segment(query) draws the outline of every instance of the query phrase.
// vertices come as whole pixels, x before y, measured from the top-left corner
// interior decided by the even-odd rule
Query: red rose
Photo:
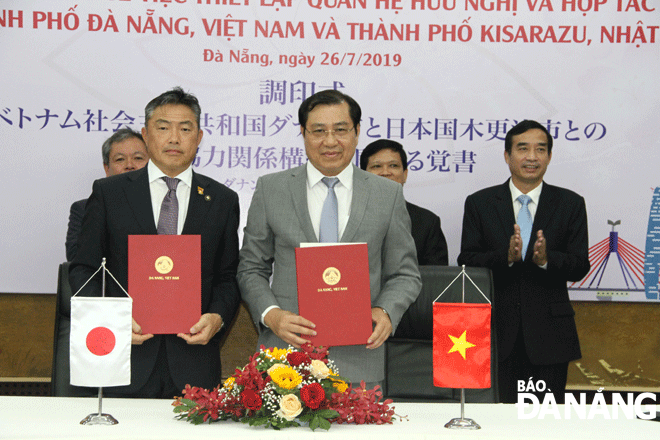
[[[262,400],[258,393],[252,389],[245,389],[241,394],[241,400],[244,406],[249,409],[255,411],[260,409],[262,405]]]
[[[300,395],[301,395],[301,399],[305,404],[308,407],[312,409],[318,409],[320,405],[325,399],[325,393],[322,387],[319,383],[313,383],[304,386],[301,390]]]
[[[300,366],[300,365],[304,364],[308,364],[310,361],[309,357],[304,353],[298,352],[292,352],[287,354],[287,360],[292,367]]]

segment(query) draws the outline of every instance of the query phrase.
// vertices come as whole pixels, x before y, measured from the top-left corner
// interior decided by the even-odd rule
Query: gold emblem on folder
[[[173,262],[171,258],[167,256],[162,256],[158,258],[157,258],[155,262],[155,267],[157,271],[161,274],[166,274],[172,271],[173,267]]]
[[[341,274],[339,270],[337,268],[333,267],[328,267],[323,273],[323,279],[326,284],[331,285],[335,285],[339,282],[341,278]]]

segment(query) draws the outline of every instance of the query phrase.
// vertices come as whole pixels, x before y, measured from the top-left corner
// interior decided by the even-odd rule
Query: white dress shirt
[[[166,176],[152,161],[148,161],[147,167],[153,211],[156,227],[158,223],[162,203],[166,195],[169,190],[165,181],[162,177]],[[176,178],[180,179],[176,192],[178,203],[177,235],[181,235],[186,218],[190,198],[190,194],[192,183],[192,166],[189,166],[186,170],[179,174]]]
[[[328,187],[322,182],[322,178],[326,177],[309,162],[307,162],[307,200],[308,208],[312,224],[317,238],[319,237],[322,209],[328,193]],[[343,171],[336,176],[339,180],[334,188],[338,204],[338,236],[340,241],[348,221],[350,214],[350,207],[352,200],[353,178],[353,167],[350,163]]]
[[[535,215],[537,209],[540,196],[542,190],[543,182],[541,182],[538,186],[526,194],[532,199],[528,204],[528,208],[531,214],[532,222],[534,221]],[[514,218],[518,219],[517,218],[522,205],[517,199],[519,196],[524,194],[518,188],[517,189],[510,178],[509,182],[509,186],[512,197],[513,206],[514,214]]]

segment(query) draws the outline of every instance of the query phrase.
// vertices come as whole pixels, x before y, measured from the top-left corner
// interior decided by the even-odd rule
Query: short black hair
[[[512,149],[513,141],[512,142],[513,137],[521,134],[533,129],[540,129],[546,134],[548,147],[548,154],[550,155],[552,150],[553,142],[553,138],[545,127],[539,123],[533,120],[523,120],[510,129],[507,133],[505,139],[505,151],[510,154]]]
[[[401,160],[404,172],[407,168],[407,156],[401,143],[387,139],[379,139],[367,145],[360,155],[360,168],[363,170],[367,170],[369,159],[372,155],[376,154],[382,150],[387,149],[391,150],[400,155]]]
[[[198,99],[193,94],[185,92],[181,87],[176,87],[163,93],[149,102],[145,108],[145,127],[157,108],[166,105],[185,105],[195,114],[198,130],[200,127],[201,108]]]
[[[349,107],[349,114],[356,130],[360,124],[361,116],[361,109],[358,103],[351,97],[339,91],[332,89],[328,89],[316,93],[304,100],[300,106],[298,112],[299,122],[301,127],[305,128],[308,118],[309,113],[316,107],[320,105],[337,105],[346,102]]]

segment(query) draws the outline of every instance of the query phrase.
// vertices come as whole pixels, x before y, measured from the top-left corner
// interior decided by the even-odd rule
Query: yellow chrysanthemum
[[[274,359],[281,360],[285,360],[287,355],[289,351],[288,349],[280,349],[275,347],[275,348],[268,349],[263,353],[265,353],[267,357]]]
[[[343,393],[347,390],[348,386],[348,384],[342,380],[332,379],[332,384],[333,386],[338,392]]]
[[[271,379],[279,386],[286,389],[293,389],[297,387],[302,381],[302,376],[292,368],[287,366],[283,366],[272,371],[271,375]]]
[[[228,390],[232,389],[235,383],[235,378],[233,377],[229,377],[223,384],[223,388],[224,388]]]

